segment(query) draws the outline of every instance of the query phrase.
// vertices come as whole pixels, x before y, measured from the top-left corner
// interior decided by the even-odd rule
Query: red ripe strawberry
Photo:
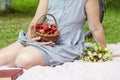
[[[35,27],[35,31],[39,32],[40,28],[39,27]]]
[[[50,30],[50,35],[53,34],[54,34],[54,30]]]
[[[48,31],[52,30],[51,29],[51,24],[50,23],[46,24],[48,25]]]
[[[46,24],[44,24],[43,28],[47,33],[48,29],[48,25]]]
[[[51,31],[52,29],[53,28],[48,28],[48,31]]]
[[[38,29],[40,29],[39,24],[37,24],[35,28]]]
[[[39,31],[41,34],[45,34],[45,30],[44,29],[40,29]]]
[[[41,29],[36,29],[36,32],[39,32],[40,30]]]
[[[56,24],[51,24],[52,27],[56,27]]]
[[[56,27],[52,27],[52,29],[54,32],[58,29]]]
[[[44,24],[40,23],[36,25],[36,29],[42,29],[42,25]]]
[[[60,31],[57,30],[53,33],[56,34]]]
[[[40,24],[42,25],[39,25],[40,29],[43,29],[44,28],[44,24]]]

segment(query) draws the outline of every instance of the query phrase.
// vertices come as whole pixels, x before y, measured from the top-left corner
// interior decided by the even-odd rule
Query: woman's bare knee
[[[16,66],[25,68],[29,68],[36,65],[40,65],[44,66],[45,64],[45,63],[44,59],[39,50],[31,46],[27,47],[22,50],[21,51],[21,52],[17,57],[15,61]]]
[[[14,43],[6,47],[1,49],[0,52],[0,65],[10,65],[14,63],[14,61],[20,50],[24,48],[26,46],[23,45],[19,42],[14,42]]]
[[[27,56],[25,52],[25,54],[23,53],[21,54],[19,54],[16,59],[15,62],[15,64],[17,67],[26,68],[26,69],[31,67],[34,66],[34,62],[31,56],[30,58],[28,54]]]

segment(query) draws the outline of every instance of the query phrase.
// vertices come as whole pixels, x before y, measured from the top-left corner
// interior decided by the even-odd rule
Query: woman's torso
[[[84,49],[80,47],[83,47],[84,37],[83,26],[86,21],[85,6],[86,0],[49,0],[48,8],[48,12],[46,13],[49,13],[55,16],[55,17],[57,21],[58,27],[60,31],[60,36],[58,42],[58,44],[64,44],[68,46],[76,48],[74,47],[77,46],[77,48],[81,50],[81,49]],[[54,21],[51,17],[47,17],[50,22],[53,23]]]

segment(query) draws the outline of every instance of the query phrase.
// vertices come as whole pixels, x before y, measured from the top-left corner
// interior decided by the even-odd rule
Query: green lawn
[[[108,9],[105,15],[104,21],[103,24],[104,28],[107,41],[107,42],[111,43],[120,42],[120,12],[117,12],[113,10],[109,9]]]
[[[4,46],[8,45],[17,40],[18,35],[21,29],[22,30],[27,31],[27,28],[30,22],[34,15],[39,0],[13,0],[13,9],[15,9],[11,12],[13,13],[6,13],[2,15],[0,15],[0,48],[4,47]],[[105,32],[106,39],[107,43],[115,43],[120,42],[120,33],[119,35],[120,29],[119,30],[120,26],[120,13],[119,11],[120,7],[118,3],[113,4],[116,5],[115,7],[111,6],[112,4],[107,5],[108,7],[107,6],[107,11],[106,11],[103,23],[104,28]],[[109,3],[111,3],[110,1]]]
[[[103,24],[105,32],[107,42],[109,43],[113,43],[120,42],[120,32],[119,34],[120,30],[120,9],[119,0],[114,1],[112,0],[107,0],[107,11],[106,11],[104,20]]]

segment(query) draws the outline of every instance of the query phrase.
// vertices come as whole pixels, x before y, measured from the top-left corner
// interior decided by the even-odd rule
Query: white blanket
[[[120,57],[117,58],[114,58],[113,61],[100,63],[81,63],[80,61],[68,62],[62,65],[60,65],[55,67],[51,67],[45,66],[46,67],[40,66],[35,66],[27,70],[24,70],[24,73],[16,79],[19,80],[120,80]],[[120,44],[109,44],[108,46],[114,54],[120,54],[120,49],[119,51],[120,45]],[[8,67],[0,67],[0,69],[3,69],[7,68],[8,70]]]

